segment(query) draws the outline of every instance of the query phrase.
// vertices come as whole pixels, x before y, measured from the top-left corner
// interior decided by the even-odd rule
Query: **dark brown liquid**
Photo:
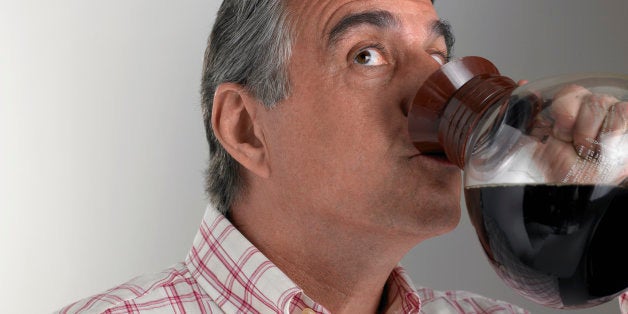
[[[628,264],[624,257],[628,235],[628,189],[614,186],[567,185],[513,185],[509,186],[487,186],[469,187],[464,190],[470,216],[486,253],[497,272],[509,285],[536,302],[558,308],[575,308],[593,306],[609,300],[628,287]]]

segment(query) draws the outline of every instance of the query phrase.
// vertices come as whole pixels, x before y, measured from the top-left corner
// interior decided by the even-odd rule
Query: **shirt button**
[[[309,308],[305,308],[302,312],[302,314],[315,314],[317,313],[313,310]]]

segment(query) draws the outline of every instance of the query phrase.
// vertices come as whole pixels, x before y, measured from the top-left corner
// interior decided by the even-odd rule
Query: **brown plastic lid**
[[[444,65],[427,79],[415,96],[412,106],[408,114],[408,128],[411,139],[417,149],[422,153],[445,153],[452,162],[463,168],[466,142],[471,135],[473,128],[483,113],[493,104],[506,93],[510,92],[517,85],[511,79],[501,76],[496,67],[489,61],[483,58],[475,56],[471,56],[452,61]]]

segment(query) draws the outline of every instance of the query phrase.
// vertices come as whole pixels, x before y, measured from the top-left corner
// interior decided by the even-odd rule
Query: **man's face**
[[[292,94],[275,108],[262,113],[272,178],[278,187],[279,198],[286,201],[294,212],[305,211],[304,215],[376,232],[390,232],[425,237],[449,231],[459,222],[460,171],[456,167],[440,158],[419,155],[409,139],[407,128],[407,112],[417,90],[426,77],[436,69],[446,56],[445,41],[434,26],[438,19],[430,0],[337,0],[297,1],[289,4],[290,18],[295,35],[289,67]]]

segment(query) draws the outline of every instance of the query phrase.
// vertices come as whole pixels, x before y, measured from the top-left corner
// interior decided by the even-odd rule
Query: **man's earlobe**
[[[244,167],[256,175],[265,178],[269,177],[270,173],[270,167],[268,163],[263,133],[263,130],[256,119],[258,110],[263,110],[263,105],[242,86],[234,83],[224,83],[219,85],[215,93],[214,98],[212,114],[212,126],[215,136],[228,153]]]

